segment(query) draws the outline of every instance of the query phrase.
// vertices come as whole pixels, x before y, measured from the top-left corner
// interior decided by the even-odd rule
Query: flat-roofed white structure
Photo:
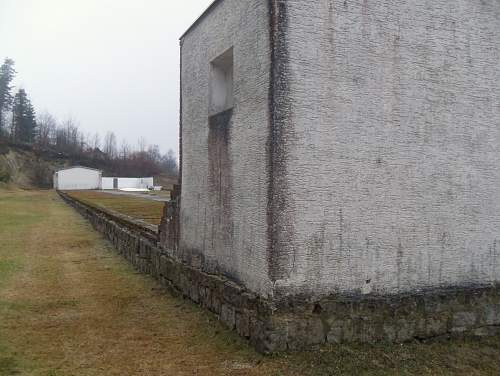
[[[129,188],[140,189],[147,189],[154,186],[154,181],[153,177],[133,178],[106,177],[102,177],[102,189],[108,190],[117,189],[125,189]]]
[[[102,171],[99,170],[81,166],[72,167],[60,170],[54,173],[53,179],[54,185],[54,189],[59,190],[88,190],[101,189],[101,183]]]

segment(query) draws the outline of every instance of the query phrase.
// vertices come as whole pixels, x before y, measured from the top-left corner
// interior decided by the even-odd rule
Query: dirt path
[[[51,193],[14,193],[0,199],[2,213],[10,212],[9,218],[0,219],[0,237],[7,240],[0,248],[1,268],[4,272],[0,287],[0,374],[56,375],[274,375],[280,367],[277,363],[256,354],[244,343],[221,327],[213,317],[188,302],[172,297],[163,291],[150,279],[135,273],[83,219]]]

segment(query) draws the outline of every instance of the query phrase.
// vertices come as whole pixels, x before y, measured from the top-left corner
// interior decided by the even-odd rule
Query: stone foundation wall
[[[265,352],[273,350],[265,343],[273,341],[265,338],[273,335],[272,330],[267,324],[272,313],[269,303],[222,276],[210,275],[187,265],[172,257],[166,249],[161,247],[158,235],[153,237],[149,228],[144,227],[132,218],[126,219],[122,216],[94,207],[77,200],[63,192],[58,192],[61,197],[91,223],[93,227],[111,241],[119,253],[123,256],[140,272],[150,275],[171,291],[191,300],[214,313],[231,329],[236,331],[241,336],[250,340],[253,345],[261,351]]]
[[[311,301],[306,297],[282,297],[273,302],[263,299],[242,287],[223,277],[208,274],[187,265],[172,257],[170,252],[160,246],[159,239],[147,228],[131,218],[127,218],[82,203],[60,191],[60,196],[92,224],[94,228],[112,242],[116,249],[140,271],[157,279],[162,285],[218,315],[219,319],[241,336],[248,339],[257,350],[265,353],[309,348],[316,345],[352,342],[399,342],[443,336],[481,336],[497,334],[500,330],[500,291],[499,287],[438,290],[411,295],[402,295],[386,297],[367,296],[331,296],[318,301]]]

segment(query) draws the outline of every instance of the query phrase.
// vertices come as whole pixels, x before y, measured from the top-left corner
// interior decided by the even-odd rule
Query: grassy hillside
[[[69,161],[63,158],[59,159],[54,157],[41,155],[28,148],[14,147],[0,142],[0,186],[27,188],[50,188],[52,184],[52,175],[54,171],[67,165]]]
[[[115,173],[106,160],[93,159],[84,157],[72,156],[50,150],[38,150],[37,148],[27,145],[14,145],[4,141],[0,140],[0,188],[17,187],[25,189],[42,188],[52,188],[52,174],[59,169],[76,165],[80,165],[99,169],[103,171],[104,176],[122,176]],[[170,188],[176,183],[176,178],[161,176],[155,176],[155,184]],[[131,173],[131,177],[135,176]]]

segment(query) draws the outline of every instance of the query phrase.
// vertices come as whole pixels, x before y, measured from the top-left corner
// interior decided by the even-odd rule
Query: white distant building
[[[86,167],[78,166],[73,167],[60,170],[54,173],[53,179],[54,189],[59,190],[88,190],[101,189],[101,183],[102,171]]]
[[[146,189],[150,188],[154,186],[154,181],[153,177],[133,178],[106,177],[102,177],[102,183],[101,187],[106,190],[121,189]]]

